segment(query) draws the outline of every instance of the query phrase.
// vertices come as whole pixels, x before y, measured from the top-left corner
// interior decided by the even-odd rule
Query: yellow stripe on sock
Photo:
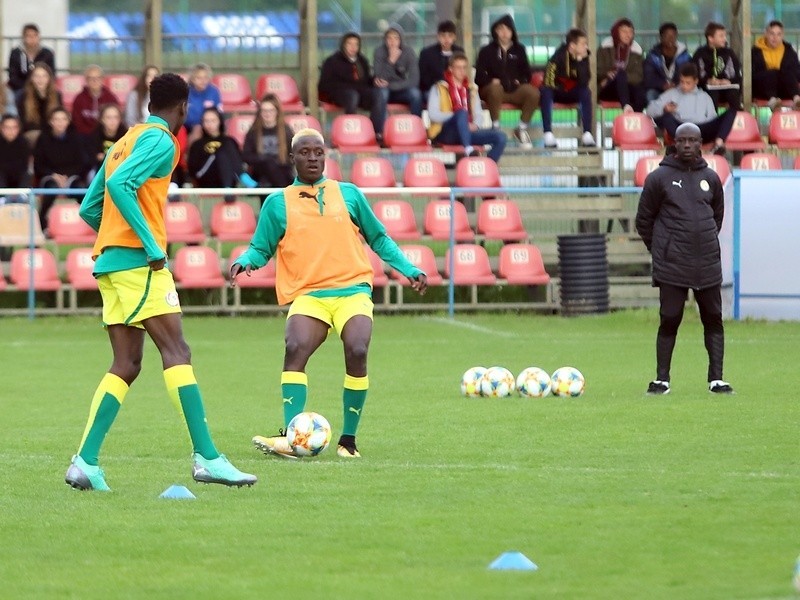
[[[295,384],[308,385],[308,379],[307,374],[303,372],[283,371],[281,375],[281,384]]]
[[[85,428],[79,447],[81,449],[95,420],[96,414],[104,397],[107,393],[113,396],[121,406],[129,389],[128,384],[123,380],[117,376],[111,373],[106,373],[96,390],[91,403],[89,416]]]
[[[369,380],[368,376],[360,377],[356,377],[346,374],[344,381],[344,388],[348,389],[357,390],[367,390],[369,387]]]
[[[164,378],[166,385],[169,390],[176,389],[188,385],[196,384],[197,382],[191,365],[177,365],[163,371]]]

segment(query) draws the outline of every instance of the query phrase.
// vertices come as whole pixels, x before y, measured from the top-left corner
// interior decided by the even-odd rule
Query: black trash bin
[[[559,274],[560,278],[560,293],[562,314],[566,316],[609,312],[609,288],[606,238],[605,234],[582,234],[580,235],[563,235],[558,237]]]

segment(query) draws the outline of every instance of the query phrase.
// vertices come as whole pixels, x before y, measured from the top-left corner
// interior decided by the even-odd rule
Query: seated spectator
[[[86,187],[85,177],[89,167],[89,162],[85,153],[84,143],[71,126],[71,118],[69,113],[64,107],[58,107],[50,112],[48,120],[49,127],[41,132],[34,150],[34,172],[40,188],[65,189],[80,189]],[[57,198],[53,195],[42,196],[40,207],[40,218],[42,229],[46,229],[48,212]],[[70,196],[80,201],[82,194]]]
[[[539,104],[540,94],[539,89],[530,84],[531,71],[525,46],[519,42],[513,19],[510,15],[505,15],[493,23],[491,27],[492,42],[480,49],[477,59],[475,81],[478,86],[480,98],[486,102],[494,128],[499,128],[500,112],[503,103],[508,103],[521,108],[520,122],[515,130],[515,135],[522,148],[532,148],[530,136],[527,129],[534,112]]]
[[[741,65],[739,59],[733,50],[727,46],[727,36],[725,26],[720,23],[709,22],[705,29],[706,45],[699,47],[693,55],[693,60],[698,69],[700,87],[709,93],[717,108],[723,103],[738,110],[741,106]]]
[[[482,119],[482,110],[479,99],[468,79],[469,66],[467,57],[459,52],[450,58],[450,65],[442,80],[430,89],[428,101],[428,111],[431,125],[428,130],[428,136],[435,144],[462,144],[466,157],[476,153],[474,146],[487,144],[492,147],[487,156],[498,163],[505,148],[507,140],[505,133],[497,128],[481,129],[479,125]]]
[[[187,116],[185,122],[185,127],[187,131],[189,146],[203,134],[201,124],[203,112],[208,108],[216,108],[219,112],[224,113],[220,90],[211,81],[213,74],[211,67],[204,63],[198,63],[192,68],[189,78],[189,92]]]
[[[437,30],[437,42],[422,49],[419,56],[420,89],[423,99],[423,103],[427,104],[428,93],[432,86],[442,79],[449,66],[449,58],[456,53],[464,53],[464,48],[456,44],[456,24],[450,20],[446,20],[439,23]]]
[[[294,180],[293,168],[289,160],[289,156],[293,131],[285,122],[282,106],[279,99],[273,94],[267,94],[260,101],[258,114],[244,140],[242,156],[249,169],[249,176],[257,182],[258,187],[271,188],[282,188],[291,184]]]
[[[15,97],[11,90],[1,83],[0,84],[0,107],[2,107],[3,113],[1,114],[9,114],[14,116],[18,116],[18,111]]]
[[[61,106],[61,96],[56,88],[52,72],[49,66],[43,63],[37,63],[32,69],[23,91],[17,102],[17,107],[24,134],[31,148],[34,148],[38,137],[43,129],[47,127],[47,115],[56,108]]]
[[[204,109],[201,122],[202,136],[190,146],[188,161],[188,173],[196,187],[203,188],[235,188],[243,171],[242,155],[236,140],[225,134],[224,117],[215,107]],[[234,201],[236,196],[226,196],[225,201]]]
[[[730,133],[736,117],[737,109],[729,108],[719,117],[709,94],[699,88],[697,66],[691,61],[681,67],[678,87],[670,89],[648,104],[647,114],[674,139],[677,128],[684,123],[693,123],[699,127],[703,143],[714,142],[713,153],[721,155],[725,154],[725,141]]]
[[[544,135],[543,139],[545,147],[552,148],[557,147],[556,139],[552,132],[552,114],[554,102],[565,103],[578,103],[583,127],[581,146],[596,146],[595,141],[591,132],[592,122],[592,96],[589,88],[590,74],[588,43],[587,33],[580,29],[570,29],[566,36],[566,41],[555,52],[546,65],[545,75],[541,89],[541,109]]]
[[[137,81],[135,88],[130,92],[126,101],[125,122],[130,126],[144,122],[149,116],[149,87],[150,83],[160,72],[159,68],[153,65],[147,65],[144,68]]]
[[[643,84],[643,52],[641,46],[634,39],[634,26],[629,18],[621,18],[614,23],[610,31],[611,35],[601,42],[597,58],[598,100],[617,101],[625,112],[642,112],[645,104],[645,94]]]
[[[103,78],[104,74],[102,68],[96,65],[90,65],[85,69],[84,74],[86,84],[83,89],[75,98],[72,108],[72,123],[77,134],[83,138],[88,145],[90,139],[97,127],[101,107],[108,104],[118,106],[118,98],[104,85]]]
[[[410,113],[420,117],[422,110],[422,99],[419,87],[419,73],[416,54],[411,46],[404,44],[402,37],[403,31],[399,25],[391,25],[384,34],[384,43],[377,47],[374,53],[374,74],[373,127],[381,140],[387,113],[387,103],[408,104]]]
[[[16,100],[22,95],[25,85],[36,63],[46,64],[50,70],[51,74],[56,72],[55,60],[53,51],[41,45],[40,31],[36,24],[28,23],[22,27],[22,44],[12,50],[9,57],[8,70],[9,77],[8,86],[13,92]]]
[[[355,114],[359,107],[365,110],[371,110],[373,105],[373,82],[367,58],[361,52],[361,38],[356,32],[348,32],[341,38],[339,50],[323,61],[318,88],[320,99],[331,102],[342,107],[346,114]]]
[[[800,75],[800,64],[797,53],[791,45],[784,41],[784,31],[783,24],[777,20],[772,20],[766,27],[765,34],[757,39],[751,51],[752,63],[752,92],[753,98],[768,100],[770,109],[776,112],[781,106],[781,100],[786,99],[793,100],[794,110],[800,110],[800,87],[797,80]]]
[[[86,150],[92,165],[87,179],[91,180],[98,171],[111,147],[127,132],[128,128],[122,117],[121,109],[116,105],[109,104],[101,106],[98,124],[91,136]]]
[[[659,28],[659,42],[652,47],[648,53],[644,63],[644,84],[647,103],[654,100],[662,93],[677,86],[679,79],[680,67],[692,60],[685,44],[677,40],[678,34],[677,26],[671,22],[665,22]]]
[[[0,120],[0,188],[29,187],[31,182],[29,167],[31,152],[29,144],[21,134],[21,125],[17,116],[4,114]]]

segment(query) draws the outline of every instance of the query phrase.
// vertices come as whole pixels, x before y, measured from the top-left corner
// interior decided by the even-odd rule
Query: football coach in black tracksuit
[[[722,225],[724,210],[723,188],[718,176],[701,156],[701,131],[694,123],[685,123],[677,128],[675,138],[676,153],[665,156],[658,168],[647,177],[639,202],[635,225],[652,257],[653,285],[659,287],[660,305],[660,324],[656,341],[657,377],[649,385],[647,393],[653,395],[669,394],[671,359],[689,288],[693,290],[704,329],[704,339],[709,359],[708,388],[711,393],[732,394],[733,388],[723,380],[724,336],[721,295],[722,271],[718,235]]]

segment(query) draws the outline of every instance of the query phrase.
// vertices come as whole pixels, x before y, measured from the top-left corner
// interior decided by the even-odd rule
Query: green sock
[[[211,438],[206,418],[201,394],[191,365],[178,365],[164,370],[164,377],[168,392],[171,399],[186,421],[193,447],[193,451],[209,461],[215,459],[220,456]]]
[[[342,434],[355,436],[358,427],[369,386],[369,381],[367,376],[361,377],[354,377],[347,374],[345,377],[343,395],[343,408],[344,414]]]
[[[122,379],[108,372],[101,381],[95,393],[91,404],[89,418],[79,448],[78,454],[88,465],[97,465],[100,448],[117,415],[123,401],[128,391],[129,387]]]
[[[304,411],[307,399],[307,395],[308,383],[307,376],[304,372],[284,371],[281,375],[281,386],[283,403],[284,421],[284,426],[288,427],[289,422],[298,414]]]

